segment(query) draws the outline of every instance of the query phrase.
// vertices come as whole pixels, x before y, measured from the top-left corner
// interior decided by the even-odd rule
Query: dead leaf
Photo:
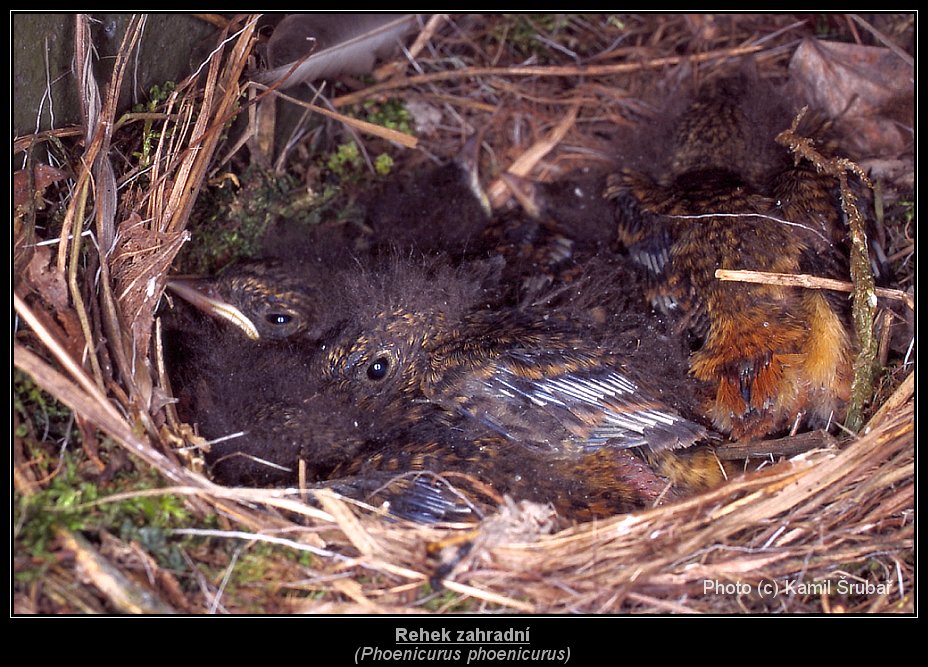
[[[914,122],[914,70],[888,49],[884,48],[807,39],[796,49],[789,67],[792,84],[799,97],[836,119],[835,129],[841,137],[841,144],[855,151],[862,157],[891,157],[912,149]]]
[[[46,189],[52,184],[68,177],[66,172],[46,164],[37,163],[33,165],[32,186],[30,188],[30,174],[25,170],[16,171],[13,176],[13,202],[16,209],[34,202],[37,208],[43,208],[42,197]]]
[[[189,232],[159,232],[152,229],[134,212],[128,219],[120,223],[118,241],[110,262],[111,272],[116,288],[116,300],[119,305],[123,323],[131,332],[131,338],[141,356],[145,356],[150,336],[154,310],[161,296],[169,267],[183,244],[189,237]]]
[[[34,291],[41,295],[42,300],[55,311],[64,312],[70,310],[68,291],[65,276],[57,270],[52,261],[54,255],[48,246],[39,246],[34,248],[34,253],[25,268],[24,277],[29,287]]]
[[[13,218],[14,246],[14,281],[17,285],[24,269],[32,259],[35,241],[35,227],[34,212],[45,208],[44,191],[52,184],[68,177],[66,172],[42,163],[35,163],[32,168],[31,179],[28,170],[21,170],[13,173]]]

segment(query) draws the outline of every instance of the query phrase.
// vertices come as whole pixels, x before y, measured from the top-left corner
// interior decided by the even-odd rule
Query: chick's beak
[[[184,279],[176,278],[168,281],[167,286],[171,291],[208,315],[224,319],[237,327],[251,340],[258,340],[260,336],[257,328],[251,319],[244,314],[239,308],[227,302],[219,296],[210,281],[201,279]]]

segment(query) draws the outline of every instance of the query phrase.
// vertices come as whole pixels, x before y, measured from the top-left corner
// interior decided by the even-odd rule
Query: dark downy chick
[[[629,450],[592,446],[592,451],[557,452],[562,443],[536,443],[538,431],[523,435],[524,420],[515,420],[508,410],[494,428],[487,428],[484,420],[449,411],[446,403],[423,398],[415,386],[399,390],[399,400],[388,391],[365,397],[356,382],[334,382],[317,374],[319,360],[314,355],[328,355],[330,343],[317,347],[301,337],[248,339],[224,321],[218,326],[202,326],[185,338],[187,352],[180,370],[173,374],[189,399],[186,416],[212,444],[206,458],[213,478],[226,485],[276,486],[297,484],[302,464],[308,486],[325,485],[360,501],[384,504],[394,516],[420,521],[469,521],[488,513],[504,493],[520,499],[552,503],[562,517],[581,521],[650,506],[659,498],[673,499],[677,491],[667,488],[671,481]],[[383,271],[346,270],[333,284],[345,281],[358,300],[345,304],[353,314],[347,327],[362,322],[378,299],[398,289],[409,297],[404,303],[441,339],[444,324],[477,318],[496,277],[494,267],[483,262],[454,271],[439,263],[429,266],[410,259],[392,258]],[[440,392],[456,404],[466,397],[450,389],[458,380],[449,378],[450,384]],[[479,399],[491,406],[500,400],[523,406],[518,397],[486,396]],[[366,370],[368,382],[384,369],[375,362]],[[537,333],[549,337],[557,328],[546,327]],[[280,286],[270,285],[270,292],[281,293]]]
[[[317,341],[341,314],[334,309],[325,292],[325,285],[305,274],[298,261],[251,261],[235,265],[213,278],[173,278],[168,283],[168,289],[211,317],[218,318],[234,326],[252,341],[285,340]]]
[[[615,239],[613,207],[602,197],[609,173],[588,169],[569,174],[556,181],[541,182],[506,174],[502,175],[519,206],[506,215],[518,219],[532,219],[553,234],[569,239],[584,255],[601,250]]]
[[[169,288],[197,309],[177,307],[166,315],[165,339],[166,359],[181,418],[197,427],[200,435],[213,443],[206,457],[212,476],[222,484],[260,486],[296,484],[300,454],[307,445],[307,430],[341,431],[324,452],[311,452],[308,480],[325,479],[330,469],[359,452],[367,441],[364,414],[354,411],[352,404],[319,394],[308,365],[320,337],[343,313],[327,294],[324,282],[302,262],[293,259],[243,262],[210,279],[171,279]]]
[[[365,410],[336,388],[312,389],[307,397],[299,398],[295,378],[275,376],[273,369],[284,364],[294,365],[292,355],[280,360],[281,348],[256,347],[250,356],[251,381],[226,366],[211,385],[223,388],[209,395],[210,407],[201,412],[200,433],[214,440],[206,457],[211,476],[224,485],[295,486],[302,477],[308,488],[328,487],[357,500],[384,507],[392,516],[422,522],[478,520],[492,511],[504,493],[518,499],[552,504],[563,519],[588,520],[640,509],[676,497],[667,480],[628,450],[603,449],[573,457],[552,457],[547,452],[527,451],[520,445],[487,430],[472,427],[464,431],[423,415],[427,405],[414,406],[399,420],[395,414]]]
[[[443,165],[400,174],[388,180],[379,188],[371,192],[365,202],[367,211],[366,222],[374,231],[379,247],[391,251],[412,252],[424,254],[446,253],[458,257],[478,238],[489,221],[491,212],[489,201],[479,181],[477,173],[479,144],[477,137],[471,137],[455,159]]]
[[[276,341],[265,342],[248,340],[234,327],[202,321],[197,331],[189,331],[169,341],[167,360],[180,418],[196,427],[198,434],[211,443],[206,459],[212,478],[225,485],[274,486],[297,484],[300,458],[306,462],[306,478],[310,481],[325,480],[332,469],[362,452],[373,429],[372,419],[349,402],[332,395],[320,394],[311,372],[312,346]],[[310,443],[325,442],[324,449],[314,450]],[[315,438],[314,432],[322,433],[325,438]]]
[[[422,522],[479,520],[491,512],[506,494],[515,499],[551,504],[563,519],[580,521],[603,518],[644,508],[676,497],[668,481],[630,451],[604,448],[572,458],[551,457],[542,452],[530,451],[495,434],[474,437],[426,423],[418,426],[386,446],[371,451],[368,456],[355,458],[337,469],[329,486],[343,494],[383,508],[398,517]]]
[[[333,478],[333,470],[361,456],[369,449],[378,445],[367,436],[375,429],[370,416],[345,402],[319,393],[290,403],[265,401],[248,402],[238,411],[225,409],[218,413],[220,418],[208,417],[206,423],[201,424],[201,432],[226,433],[225,437],[240,435],[213,444],[206,458],[212,476],[222,484],[254,486],[294,486],[301,480],[310,485]]]
[[[354,396],[359,407],[401,417],[413,406],[427,405],[452,423],[459,418],[512,441],[550,452],[581,452],[608,444],[621,448],[647,446],[654,451],[689,446],[705,435],[704,429],[679,415],[645,387],[642,377],[608,346],[608,335],[596,335],[568,320],[542,310],[484,309],[480,285],[441,265],[426,266],[400,257],[383,271],[367,273],[348,281],[346,300],[351,318],[336,341],[326,344],[320,359],[320,377]]]
[[[436,416],[436,406],[424,401],[391,404],[390,409],[368,409],[338,387],[317,385],[311,373],[312,359],[302,345],[252,342],[227,327],[202,338],[188,356],[186,391],[193,394],[187,418],[210,443],[206,459],[211,477],[221,484],[236,486],[295,486],[302,480],[308,488],[329,487],[348,497],[384,507],[392,516],[422,522],[478,520],[492,511],[503,495],[550,504],[568,521],[600,518],[649,506],[659,498],[672,499],[675,493],[667,490],[668,481],[626,450],[603,449],[574,457],[553,457],[545,452],[533,451],[479,426],[456,428]]]

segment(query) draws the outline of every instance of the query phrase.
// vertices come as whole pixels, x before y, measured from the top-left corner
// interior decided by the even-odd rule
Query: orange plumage
[[[605,197],[615,202],[620,239],[635,260],[649,269],[654,279],[649,295],[653,306],[677,317],[700,341],[690,360],[690,373],[716,387],[707,411],[716,427],[739,438],[757,438],[788,427],[805,416],[823,422],[839,412],[848,396],[852,346],[839,299],[819,291],[790,287],[719,281],[715,276],[717,268],[846,277],[845,260],[838,246],[844,235],[835,182],[773,147],[774,133],[762,153],[751,154],[757,133],[743,78],[709,85],[679,118],[667,175],[657,177],[628,169],[610,178]]]

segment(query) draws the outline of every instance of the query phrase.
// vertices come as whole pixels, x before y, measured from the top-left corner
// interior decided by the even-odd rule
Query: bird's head
[[[384,405],[392,400],[420,397],[422,384],[427,381],[430,353],[455,335],[466,314],[479,305],[487,276],[480,275],[481,268],[470,271],[452,268],[439,263],[394,257],[381,269],[356,272],[346,278],[344,312],[349,313],[348,320],[333,338],[323,345],[321,374],[324,381],[337,383],[354,395],[359,403],[371,406]]]
[[[427,363],[429,339],[437,335],[436,322],[419,314],[392,312],[382,313],[383,318],[378,325],[363,330],[349,325],[337,339],[322,346],[322,375],[325,380],[334,383],[354,397],[358,404],[373,408],[417,394],[422,371]]]
[[[224,320],[234,325],[252,340],[293,340],[298,338],[317,339],[321,325],[319,321],[320,299],[314,289],[283,264],[250,262],[242,264],[211,278],[176,278],[168,281],[168,288],[173,292],[210,316]]]

